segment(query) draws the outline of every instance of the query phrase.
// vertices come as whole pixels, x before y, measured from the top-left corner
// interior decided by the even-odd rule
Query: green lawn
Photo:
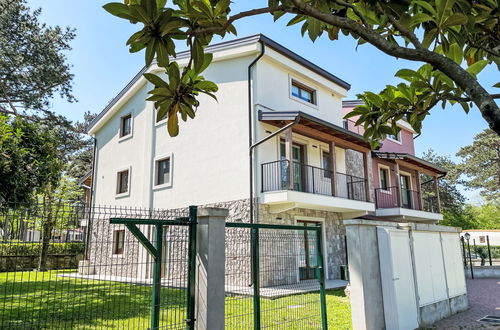
[[[63,271],[53,272],[32,272],[0,273],[0,329],[20,329],[33,328],[42,329],[65,328],[75,329],[92,328],[111,328],[146,329],[149,325],[151,290],[149,286],[134,285],[107,281],[94,281],[57,277]],[[261,299],[261,326],[286,329],[312,329],[321,327],[319,293],[309,293],[274,299]],[[183,289],[162,288],[162,325],[169,329],[185,329],[185,293]],[[226,298],[226,329],[251,329],[253,325],[252,297],[231,296]],[[342,290],[328,290],[327,295],[327,310],[329,329],[351,329],[350,305]]]

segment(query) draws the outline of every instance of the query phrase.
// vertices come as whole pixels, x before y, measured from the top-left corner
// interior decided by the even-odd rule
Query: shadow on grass
[[[58,277],[58,272],[36,272],[6,273],[0,274],[0,328],[4,329],[19,328],[63,328],[94,327],[98,326],[126,328],[132,327],[147,328],[149,321],[151,302],[151,286],[131,284],[107,281],[88,280],[64,277]],[[161,293],[162,323],[171,324],[182,322],[185,316],[186,291],[182,289],[162,288]]]

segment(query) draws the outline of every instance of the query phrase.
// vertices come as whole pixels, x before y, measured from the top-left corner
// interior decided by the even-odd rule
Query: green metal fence
[[[88,208],[79,205],[57,203],[53,205],[32,205],[28,207],[16,205],[1,205],[0,210],[0,254],[0,263],[3,267],[0,271],[0,329],[71,329],[75,328],[96,329],[150,329],[153,323],[156,328],[173,329],[184,329],[193,323],[193,296],[188,287],[190,270],[194,267],[189,262],[189,256],[194,250],[191,239],[195,210],[162,210],[142,208],[99,206]],[[127,218],[133,220],[162,258],[156,258],[146,253],[141,244],[123,224],[110,224],[110,218],[119,218],[125,223]],[[53,227],[47,256],[46,271],[37,271],[43,237],[38,235],[49,220]],[[59,233],[71,230],[83,233],[77,242],[61,242]],[[84,264],[78,265],[80,260],[86,260]],[[156,226],[148,225],[153,220]]]
[[[241,223],[226,223],[226,329],[261,329],[265,328],[282,329],[327,329],[327,323],[321,227],[315,224],[310,226],[295,226]]]

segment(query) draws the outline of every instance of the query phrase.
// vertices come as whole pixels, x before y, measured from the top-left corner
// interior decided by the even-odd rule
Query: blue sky
[[[99,112],[128,82],[144,65],[143,53],[130,54],[125,44],[127,38],[141,27],[107,14],[101,6],[109,1],[28,0],[28,4],[32,9],[42,7],[42,21],[50,25],[70,26],[76,28],[76,37],[72,44],[73,50],[67,53],[69,62],[73,65],[74,81],[74,94],[78,101],[72,104],[60,99],[53,99],[53,110],[74,120],[82,119],[84,111]],[[341,35],[339,40],[332,42],[325,35],[314,43],[307,38],[302,38],[298,27],[286,27],[286,18],[274,23],[270,15],[244,19],[236,23],[239,37],[262,33],[350,83],[352,87],[347,99],[354,99],[356,94],[368,90],[376,92],[384,88],[386,84],[396,84],[400,81],[393,76],[397,70],[404,67],[417,68],[421,64],[391,58],[369,45],[363,45],[357,48],[354,41]],[[476,107],[467,116],[460,107],[447,107],[444,111],[440,107],[433,110],[424,123],[422,134],[415,142],[417,156],[432,147],[438,154],[454,156],[460,147],[471,143],[473,136],[488,127]],[[478,77],[485,87],[489,87],[500,80],[496,68],[491,67],[484,70]],[[248,9],[252,6],[265,6],[268,1],[236,1],[235,12]],[[464,192],[468,197],[474,199],[476,192]]]

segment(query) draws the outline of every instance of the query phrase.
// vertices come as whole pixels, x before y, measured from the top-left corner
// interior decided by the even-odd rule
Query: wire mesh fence
[[[175,220],[188,216],[188,209],[174,210],[161,210],[141,208],[100,206],[89,208],[83,206],[57,203],[52,205],[37,205],[26,207],[6,205],[0,209],[1,236],[0,251],[0,329],[85,328],[127,328],[146,329],[150,327],[152,259],[124,226],[110,224],[109,219],[113,217],[142,219]],[[189,234],[185,226],[164,226],[163,252],[160,311],[160,328],[171,329],[185,329],[187,293],[186,289]],[[154,243],[152,226],[140,225],[141,230]],[[79,236],[70,236],[70,232],[79,232]],[[47,245],[47,253],[41,253]]]
[[[320,286],[321,276],[320,245],[317,227],[312,228],[305,225],[303,230],[289,229],[273,229],[261,228],[257,232],[251,228],[238,227],[238,223],[226,228],[226,312],[225,321],[227,329],[253,329],[256,322],[260,323],[258,328],[283,329],[323,329],[323,318],[327,318],[322,312],[322,306]],[[258,277],[258,288],[252,281]]]

